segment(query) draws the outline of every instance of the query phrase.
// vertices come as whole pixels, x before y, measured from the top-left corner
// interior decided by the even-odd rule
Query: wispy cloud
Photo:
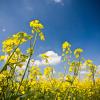
[[[49,1],[45,0],[46,2],[51,3],[59,4],[63,6],[64,4],[64,0],[47,0]]]
[[[63,2],[61,1],[63,0],[54,0],[54,2],[59,3]]]
[[[59,4],[64,5],[64,1],[62,0],[53,0],[54,2]]]

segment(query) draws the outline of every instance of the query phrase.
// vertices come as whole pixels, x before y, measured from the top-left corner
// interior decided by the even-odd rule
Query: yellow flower
[[[39,56],[44,60],[45,60],[46,63],[48,63],[48,59],[49,57],[50,56],[46,55],[46,53],[44,53]]]
[[[26,35],[28,34],[24,32],[18,32],[18,33],[14,35],[1,43],[3,44],[2,48],[2,51],[5,52],[9,53],[10,52],[17,46],[25,42],[30,39],[31,39],[31,36],[30,35]]]
[[[80,54],[84,51],[80,48],[78,48],[74,50],[74,54],[76,58],[79,58]]]
[[[45,39],[44,35],[41,30],[44,28],[43,24],[39,22],[41,21],[38,20],[34,20],[30,22],[30,26],[32,29],[32,34],[36,33],[35,32],[39,34],[40,40],[44,41]]]
[[[71,44],[69,42],[65,41],[62,45],[62,49],[67,49],[71,47]]]
[[[44,27],[40,22],[39,20],[34,20],[30,22],[30,27],[37,29],[43,29]]]
[[[31,48],[29,48],[25,51],[29,54],[35,53],[33,52],[35,51]]]
[[[42,59],[45,59],[49,57],[44,53],[40,55]]]
[[[39,77],[41,75],[40,68],[37,66],[32,66],[31,70],[30,71],[30,76],[29,74],[30,79],[36,79],[38,75]]]
[[[20,92],[23,94],[25,94],[25,91]]]
[[[0,61],[4,60],[5,58],[5,56],[0,56]]]
[[[85,64],[88,65],[93,63],[93,61],[89,59],[85,61]]]
[[[53,70],[53,68],[49,66],[44,69],[44,74],[45,76],[49,76]]]
[[[39,34],[40,38],[40,40],[44,41],[45,39],[44,35],[41,31]]]
[[[71,53],[70,46],[71,48],[71,44],[69,42],[65,41],[62,45],[62,49],[65,54],[67,54]]]
[[[3,80],[6,76],[5,75],[1,73],[0,76],[0,82],[2,82],[2,78]]]
[[[69,68],[69,72],[72,72],[73,71],[73,67],[70,66]]]

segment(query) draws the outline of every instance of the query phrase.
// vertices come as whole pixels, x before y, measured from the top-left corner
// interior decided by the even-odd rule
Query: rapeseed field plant
[[[37,40],[38,36],[43,42],[45,40],[45,36],[43,32],[41,31],[45,28],[39,20],[34,20],[29,23],[31,28],[32,28],[32,33],[28,34],[24,32],[19,32],[13,35],[4,41],[2,43],[2,52],[5,54],[0,56],[0,62],[3,62],[0,71],[0,100],[100,100],[100,79],[99,77],[95,77],[97,71],[97,67],[93,62],[92,60],[86,60],[82,58],[83,49],[79,48],[75,49],[74,52],[71,48],[71,44],[70,43],[66,41],[62,44],[61,49],[62,47],[62,62],[64,62],[65,66],[60,67],[64,67],[64,71],[59,75],[56,71],[56,75],[54,75],[54,71],[55,71],[54,67],[50,65],[48,60],[50,57],[44,53],[40,55],[42,59],[46,62],[45,67],[43,72],[40,67],[34,64],[35,61],[34,61],[33,56],[35,51],[35,47]],[[80,72],[84,66],[85,63],[86,67],[86,68],[88,72],[89,76],[88,76],[82,80],[80,78]],[[24,43],[29,41],[30,44],[29,47],[26,51],[26,53],[22,53],[21,47]],[[30,62],[33,61],[32,65],[31,66]]]

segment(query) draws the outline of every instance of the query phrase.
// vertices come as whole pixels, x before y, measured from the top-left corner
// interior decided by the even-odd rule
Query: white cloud
[[[84,63],[81,68],[81,72],[87,72],[88,70],[88,69],[85,63]],[[96,70],[99,71],[100,71],[100,65],[98,65]]]
[[[100,70],[100,65],[98,65],[97,68],[97,70]]]
[[[18,66],[17,65],[16,70],[25,70],[28,60],[27,58],[26,62],[24,62],[20,63],[24,66],[20,67]]]
[[[7,30],[4,28],[3,27],[2,32],[5,32]]]
[[[58,4],[64,5],[64,4],[63,0],[51,0],[54,2]]]
[[[45,60],[41,58],[41,54],[38,56],[42,59],[40,60],[36,60],[32,63],[35,63],[33,64],[38,66],[49,65],[55,65],[61,62],[61,56],[60,56],[56,53],[53,51],[48,51],[44,53],[48,56],[49,56],[48,61],[48,62],[47,64]]]
[[[96,74],[98,77],[98,74],[100,78],[100,65],[98,65],[97,68]]]
[[[0,31],[2,32],[6,32],[6,28],[4,27],[0,27]]]
[[[86,75],[90,73],[90,72],[86,67],[85,62],[82,67],[80,68],[82,68],[80,72],[80,77],[83,79]],[[100,65],[98,65],[97,68],[95,75],[95,78],[100,77]]]
[[[81,67],[81,70],[86,70],[86,66],[87,67],[85,63],[83,63]]]
[[[59,3],[63,2],[61,1],[63,0],[54,0],[54,2]]]
[[[39,60],[35,60],[35,62],[33,62],[33,66],[34,65],[40,66],[41,65],[41,61]]]
[[[88,73],[88,72],[84,70],[79,72],[81,73],[79,74],[83,74],[81,75]]]

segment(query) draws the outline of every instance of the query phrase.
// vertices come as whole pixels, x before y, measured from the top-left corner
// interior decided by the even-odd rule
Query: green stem
[[[33,52],[31,55],[31,52],[26,66],[26,67],[23,75],[20,83],[17,91],[17,94],[19,90],[21,85],[22,85],[23,80],[25,76],[27,70],[29,66],[30,61],[33,54]],[[32,47],[32,49],[33,51],[35,46],[38,33],[36,33]]]
[[[10,56],[5,64],[0,72],[0,73],[8,68],[7,67],[7,66],[10,60],[19,46],[20,46],[20,42],[19,44],[14,50]]]
[[[30,39],[30,48],[32,48],[32,41]],[[29,72],[29,68],[28,66],[28,71],[27,78],[28,78],[30,71]],[[33,52],[33,51],[32,50],[32,52]]]

